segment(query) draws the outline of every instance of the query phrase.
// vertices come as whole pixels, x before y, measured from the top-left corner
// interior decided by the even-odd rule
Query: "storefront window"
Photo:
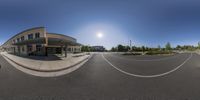
[[[28,51],[31,52],[32,50],[32,45],[27,45]]]
[[[40,45],[36,45],[36,51],[39,52],[41,51],[41,47],[43,46]]]

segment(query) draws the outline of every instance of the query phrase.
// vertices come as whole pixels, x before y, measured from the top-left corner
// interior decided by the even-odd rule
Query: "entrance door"
[[[55,47],[47,47],[47,53],[50,54],[61,54],[61,48]]]
[[[27,52],[29,56],[32,55],[33,55],[32,50],[32,45],[27,45]]]
[[[56,54],[61,54],[62,50],[61,48],[56,48]]]

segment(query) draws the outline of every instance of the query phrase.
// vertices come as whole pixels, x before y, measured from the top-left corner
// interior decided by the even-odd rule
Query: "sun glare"
[[[97,36],[98,38],[102,38],[103,37],[103,33],[99,32],[98,31]]]

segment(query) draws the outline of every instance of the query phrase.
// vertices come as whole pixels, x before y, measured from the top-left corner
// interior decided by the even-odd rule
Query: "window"
[[[17,42],[20,42],[20,38],[17,38]]]
[[[35,33],[35,38],[40,38],[40,33]]]
[[[13,41],[14,45],[16,43],[14,39]]]
[[[24,41],[24,36],[22,36],[21,39],[21,41]]]
[[[68,48],[68,51],[71,51],[71,48]]]
[[[39,52],[41,51],[41,47],[43,46],[40,45],[36,45],[36,51]]]
[[[27,45],[28,52],[31,52],[32,50],[32,45]]]
[[[20,47],[18,45],[18,53],[20,53]]]
[[[29,41],[31,39],[33,39],[33,34],[29,34],[28,37]]]
[[[23,45],[22,50],[23,53],[25,50]]]

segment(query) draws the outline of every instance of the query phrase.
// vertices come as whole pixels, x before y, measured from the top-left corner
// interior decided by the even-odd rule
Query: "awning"
[[[79,43],[74,42],[69,40],[57,38],[48,38],[48,45],[57,45],[62,46],[66,45],[77,46],[81,46],[81,44]]]

